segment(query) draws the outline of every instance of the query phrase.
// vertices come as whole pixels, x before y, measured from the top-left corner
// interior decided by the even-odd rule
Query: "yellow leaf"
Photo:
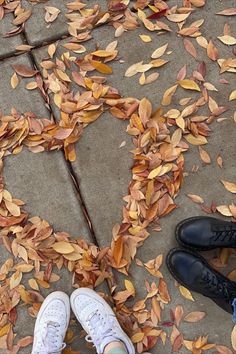
[[[63,255],[65,259],[66,258],[68,260],[72,261],[76,261],[82,258],[82,255],[81,254],[76,252],[71,252],[73,253],[65,254]]]
[[[224,205],[219,205],[221,206],[217,206],[216,208],[219,213],[225,216],[227,216],[231,217],[232,215],[232,214],[228,206]]]
[[[92,60],[90,60],[91,65],[99,72],[105,74],[112,74],[112,68],[105,64],[98,61]]]
[[[67,82],[71,82],[70,78],[69,77],[66,73],[59,69],[57,69],[56,72],[60,79]]]
[[[178,127],[182,129],[183,132],[185,128],[185,121],[182,116],[178,116],[180,117],[176,118],[176,123]]]
[[[178,83],[181,87],[185,89],[192,90],[201,91],[200,88],[196,82],[192,80],[184,79],[186,80],[182,80],[178,81]]]
[[[190,144],[195,145],[202,145],[207,144],[207,140],[204,136],[200,135],[197,137],[195,137],[191,134],[187,134],[189,135],[184,136],[185,138]]]
[[[236,193],[236,184],[232,182],[224,181],[226,180],[221,180],[221,181],[226,189],[232,193]]]
[[[3,326],[0,330],[0,337],[1,337],[7,334],[9,330],[11,325],[9,324],[11,323],[7,323],[7,324]]]
[[[191,293],[188,289],[183,286],[180,285],[179,288],[180,292],[182,295],[182,296],[191,301],[194,301],[194,298],[193,298]]]
[[[57,253],[64,254],[68,254],[74,252],[74,248],[73,247],[69,242],[61,241],[59,242],[55,242],[52,246],[52,247]]]
[[[233,349],[236,351],[236,326],[235,324],[231,333],[231,341]]]
[[[143,42],[147,43],[152,41],[151,37],[148,35],[139,35],[139,36]]]
[[[166,106],[170,104],[173,96],[176,91],[176,90],[178,86],[179,85],[175,85],[171,87],[166,90],[163,96],[161,104],[164,106]]]
[[[166,44],[158,48],[152,53],[151,58],[156,59],[161,57],[165,52],[168,46],[168,43],[166,43]]]
[[[128,291],[133,295],[135,295],[135,289],[131,281],[127,280],[123,281],[125,282],[125,286]]]
[[[11,214],[11,215],[16,216],[20,216],[21,214],[20,207],[14,203],[7,200],[5,200],[5,204],[7,209]]]
[[[26,89],[31,90],[33,90],[37,88],[38,86],[37,82],[36,82],[32,81],[34,82],[30,82],[26,85]]]
[[[109,51],[103,50],[98,50],[96,51],[91,53],[92,55],[100,57],[108,57],[113,55],[114,53]]]
[[[217,37],[221,42],[227,45],[235,45],[236,43],[236,38],[229,35],[223,35],[225,36],[221,36]]]
[[[162,167],[163,166],[158,166],[158,167],[151,171],[148,176],[148,179],[152,179],[158,176],[161,171]]]
[[[14,90],[18,85],[19,83],[19,81],[18,77],[16,73],[14,73],[11,78],[11,85]]]
[[[15,267],[15,269],[21,271],[19,272],[23,272],[23,273],[32,271],[34,268],[34,266],[26,263],[21,263],[23,264],[17,264]]]
[[[22,274],[21,272],[17,270],[11,277],[10,280],[10,290],[14,289],[14,288],[20,284],[22,278]]]
[[[135,334],[131,337],[132,342],[134,343],[138,343],[142,341],[144,337],[144,333],[140,332]]]
[[[37,291],[38,289],[39,291],[39,287],[36,280],[32,278],[28,280],[28,283],[29,285],[32,289]]]
[[[144,85],[145,84],[146,78],[144,73],[143,72],[139,79],[139,83],[140,85]]]
[[[236,90],[232,91],[229,97],[229,101],[236,100]]]

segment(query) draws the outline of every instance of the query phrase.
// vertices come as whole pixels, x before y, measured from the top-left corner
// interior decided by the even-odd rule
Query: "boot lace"
[[[98,310],[95,310],[86,321],[87,324],[89,328],[89,333],[91,333],[84,338],[88,341],[86,342],[92,342],[96,348],[100,348],[101,345],[104,338],[110,337],[114,337],[115,333],[113,329],[114,319],[109,316],[104,316],[100,314]]]
[[[220,242],[229,241],[236,241],[236,225],[232,224],[225,227],[216,227],[212,230],[213,232],[213,236],[211,237],[212,241],[222,241]]]
[[[38,340],[37,346],[35,350],[32,354],[58,354],[66,347],[66,343],[62,343],[59,347],[58,342],[59,337],[60,339],[60,332],[59,327],[60,329],[60,324],[56,322],[50,321],[43,326],[43,327],[40,331],[39,342]]]
[[[207,270],[206,270],[203,272],[202,279],[206,285],[207,290],[211,289],[210,290],[218,294],[220,294],[225,298],[231,303],[232,302],[231,299],[235,297],[235,291],[233,295],[233,292],[230,288],[228,283],[227,283],[223,280],[219,280],[216,276]]]

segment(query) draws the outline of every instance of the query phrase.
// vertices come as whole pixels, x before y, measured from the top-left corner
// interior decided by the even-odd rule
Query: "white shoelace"
[[[40,332],[40,339],[33,353],[34,354],[58,354],[67,346],[64,342],[59,348],[57,342],[58,338],[60,335],[59,330],[60,324],[56,322],[50,321],[49,322],[45,324],[45,325]]]
[[[87,342],[92,342],[97,349],[101,350],[101,346],[104,339],[110,337],[115,339],[115,335],[113,329],[114,319],[108,315],[105,319],[98,311],[95,311],[86,321],[90,330],[90,334],[85,337],[85,338]]]

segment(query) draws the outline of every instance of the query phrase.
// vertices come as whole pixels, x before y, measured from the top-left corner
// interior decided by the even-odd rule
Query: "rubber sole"
[[[191,221],[200,220],[207,217],[203,216],[199,216],[197,217],[191,217],[184,220],[177,224],[176,228],[175,229],[175,237],[179,245],[183,247],[183,248],[187,248],[188,250],[197,251],[207,251],[218,248],[221,246],[215,247],[210,246],[208,247],[204,247],[198,246],[200,247],[195,247],[183,242],[180,238],[179,235],[179,231],[180,229],[186,222]]]

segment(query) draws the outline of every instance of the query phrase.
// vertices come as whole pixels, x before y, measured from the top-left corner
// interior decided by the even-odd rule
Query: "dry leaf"
[[[196,82],[192,80],[184,79],[185,80],[181,80],[177,81],[180,86],[185,89],[192,90],[201,91],[200,88]]]
[[[148,43],[152,41],[151,37],[148,35],[139,35],[139,36],[143,42]]]
[[[236,326],[235,324],[231,333],[231,343],[234,350],[236,351]]]
[[[57,252],[61,254],[69,254],[75,251],[75,250],[72,245],[68,242],[60,241],[61,242],[57,242],[52,245],[52,248]]]
[[[184,44],[184,46],[187,52],[195,58],[197,57],[197,52],[194,46],[191,41],[185,38],[183,42]]]
[[[211,159],[208,153],[200,146],[199,147],[199,151],[200,157],[203,162],[207,164],[210,164],[211,163]]]
[[[185,322],[195,323],[198,322],[203,319],[206,315],[206,313],[205,312],[195,311],[197,312],[192,312],[185,316],[184,319]]]
[[[204,199],[201,197],[197,195],[193,194],[187,194],[187,198],[188,197],[194,202],[198,204],[202,204],[204,203]]]
[[[216,207],[217,211],[221,214],[225,216],[232,216],[232,214],[228,206],[224,205],[220,205]]]
[[[218,58],[218,51],[216,47],[214,45],[212,41],[213,40],[210,40],[207,46],[207,54],[210,59],[214,61],[216,61]]]
[[[221,36],[217,37],[221,42],[227,45],[235,45],[236,43],[236,38],[229,35],[223,35],[225,36]]]
[[[180,285],[179,288],[181,295],[187,299],[191,301],[195,301],[194,300],[191,293],[188,289],[183,286]]]
[[[224,181],[226,180],[221,180],[221,181],[226,189],[232,193],[236,193],[236,184],[232,182]]]
[[[37,72],[37,70],[34,70],[24,65],[20,64],[16,64],[11,66],[13,67],[13,68],[18,75],[22,77],[27,77],[27,78],[35,76]]]
[[[168,46],[168,43],[166,43],[166,44],[158,48],[152,53],[151,58],[156,59],[161,57],[165,52]]]
[[[19,81],[18,77],[16,73],[14,73],[11,78],[11,85],[14,90],[18,85],[19,83]]]
[[[229,97],[229,101],[236,100],[236,90],[232,91]]]

